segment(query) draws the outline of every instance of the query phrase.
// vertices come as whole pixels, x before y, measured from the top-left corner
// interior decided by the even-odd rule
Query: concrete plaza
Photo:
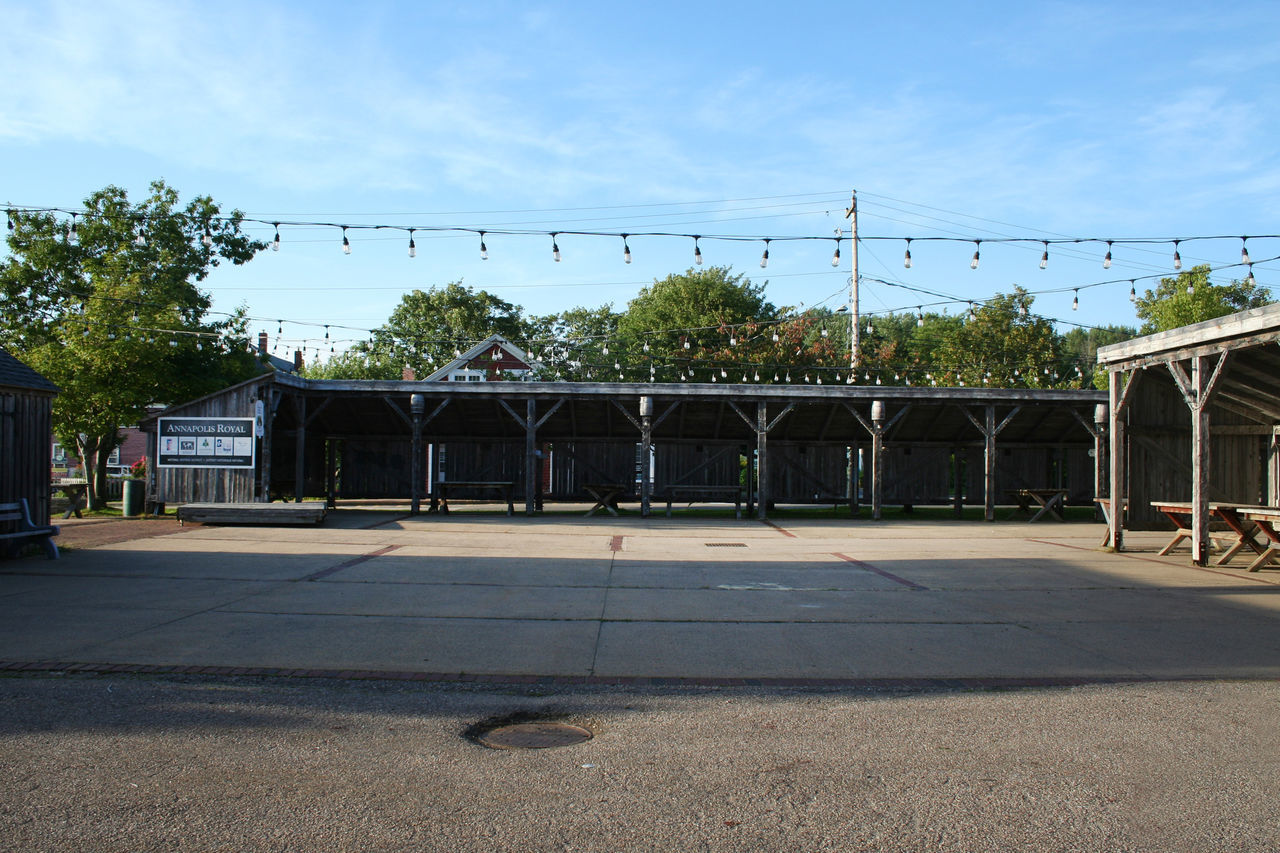
[[[466,675],[491,680],[554,677],[599,681],[652,678],[734,683],[793,679],[850,683],[918,679],[1090,681],[1207,678],[1276,678],[1280,670],[1280,572],[1247,573],[1243,556],[1227,567],[1195,568],[1184,552],[1157,558],[1165,533],[1130,534],[1125,555],[1098,550],[1102,524],[790,520],[549,516],[530,518],[487,513],[409,516],[398,509],[335,511],[319,528],[189,527],[170,534],[67,550],[58,562],[31,557],[0,564],[0,662],[37,668],[63,664],[391,673],[432,678]]]

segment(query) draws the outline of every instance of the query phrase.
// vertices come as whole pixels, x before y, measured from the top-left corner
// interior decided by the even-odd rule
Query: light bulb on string
[[[1131,287],[1129,297],[1130,303],[1135,303],[1137,298],[1136,293],[1136,285],[1134,280],[1130,280]]]
[[[772,342],[777,343],[780,341],[780,337],[776,329],[772,333]]]
[[[628,264],[632,264],[632,254],[628,242],[628,234],[623,234],[622,236],[624,244],[624,256],[623,254],[624,263]]]
[[[1252,286],[1256,285],[1256,280],[1253,273],[1253,265],[1251,261],[1248,265],[1248,269],[1244,284],[1252,287]]]
[[[204,233],[202,239],[202,244],[207,248],[212,247],[213,241],[210,227],[207,223],[204,228]]]
[[[342,225],[342,230],[343,234],[342,239],[342,250],[344,254],[351,254],[351,246],[347,234],[347,227]]]
[[[970,263],[970,268],[974,270],[978,270],[980,259],[980,246],[981,240],[975,240],[975,251]]]
[[[694,236],[695,246],[694,259],[695,265],[703,265],[703,258],[699,244],[700,236]]]
[[[1248,265],[1252,263],[1247,248],[1247,236],[1242,236],[1241,264]]]
[[[559,263],[562,259],[560,250],[556,239],[559,233],[554,231],[551,235],[553,243],[553,260]]]
[[[1175,240],[1174,245],[1173,266],[1175,270],[1182,270],[1182,261],[1179,250],[1179,240]]]
[[[761,268],[767,268],[769,261],[769,243],[770,241],[767,237],[764,241],[765,247],[759,264]]]
[[[918,306],[918,310],[917,321],[916,323],[917,327],[922,327],[925,325],[924,316],[922,310],[922,306]]]
[[[1044,250],[1038,267],[1042,270],[1047,268],[1049,258],[1048,249],[1049,244],[1048,241],[1042,241],[1044,245]]]
[[[488,260],[488,251],[484,239],[485,231],[479,231],[480,243],[480,256],[481,260]]]
[[[278,252],[280,248],[280,242],[279,223],[273,223],[275,230],[273,239],[271,245],[272,250]]]
[[[821,337],[828,338],[828,330],[824,322],[822,326],[820,331]]]
[[[410,229],[409,232],[408,257],[415,258],[417,253],[414,237],[414,229]]]
[[[147,243],[145,224],[139,226],[139,231],[135,237],[134,244],[140,247],[145,246]]]
[[[737,342],[736,335],[731,333],[729,339],[729,346],[735,346]]]
[[[71,244],[76,244],[78,241],[77,213],[71,213],[72,219],[67,236],[67,242]]]
[[[12,233],[16,229],[16,225],[14,217],[14,211],[11,209],[7,209],[6,214],[7,230]]]
[[[911,238],[906,238],[906,246],[903,263],[904,268],[908,269],[912,268],[912,257],[910,247],[912,241]]]
[[[1107,250],[1102,263],[1104,269],[1110,269],[1112,264],[1112,253],[1111,248],[1114,241],[1108,240],[1107,242]]]
[[[835,238],[835,249],[831,261],[831,267],[839,267],[841,255],[840,250],[840,238]]]

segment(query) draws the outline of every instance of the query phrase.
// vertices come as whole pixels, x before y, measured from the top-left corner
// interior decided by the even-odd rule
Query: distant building
[[[532,379],[534,370],[541,366],[521,349],[496,333],[485,339],[426,377],[424,381],[458,381],[462,382],[493,381],[508,379],[528,381]]]

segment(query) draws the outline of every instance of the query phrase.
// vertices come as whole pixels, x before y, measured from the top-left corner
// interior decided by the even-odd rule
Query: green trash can
[[[145,480],[127,479],[123,483],[123,516],[128,517],[135,517],[143,515],[145,499]]]

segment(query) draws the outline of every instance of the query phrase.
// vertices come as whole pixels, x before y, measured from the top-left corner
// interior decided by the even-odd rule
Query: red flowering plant
[[[129,472],[130,477],[136,479],[145,479],[147,472],[147,462],[145,456],[134,462],[130,467]]]

